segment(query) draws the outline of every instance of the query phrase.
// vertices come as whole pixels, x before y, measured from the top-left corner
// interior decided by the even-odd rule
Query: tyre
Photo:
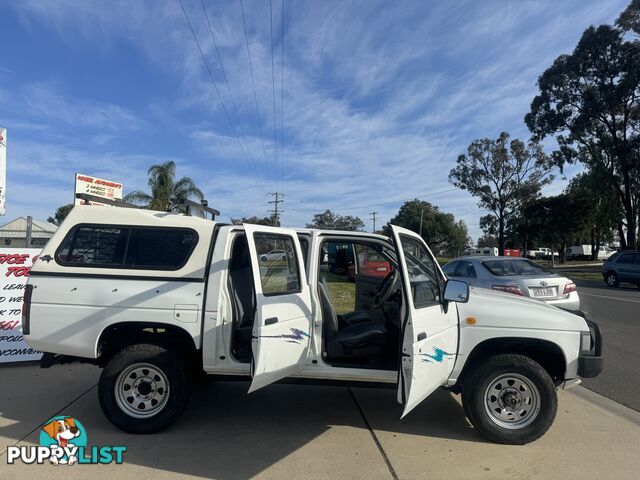
[[[111,358],[105,366],[99,380],[98,393],[101,407],[106,417],[117,427],[127,432],[139,434],[156,432],[165,428],[174,422],[183,412],[187,405],[190,393],[189,367],[182,356],[175,352],[157,345],[147,344],[135,344],[125,348]]]
[[[490,357],[471,371],[463,382],[462,393],[463,406],[468,419],[481,434],[492,441],[503,444],[526,444],[539,438],[549,429],[555,418],[557,410],[557,393],[552,380],[547,372],[539,364],[528,357],[516,354],[501,354]]]
[[[608,272],[606,276],[606,282],[608,286],[613,287],[618,287],[619,283],[619,279],[616,273],[614,272]]]

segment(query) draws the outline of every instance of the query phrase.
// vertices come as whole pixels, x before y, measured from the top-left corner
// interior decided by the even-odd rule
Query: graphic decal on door
[[[299,344],[306,338],[310,337],[308,333],[299,329],[295,328],[290,328],[291,332],[290,334],[270,335],[263,335],[259,338],[281,338],[286,339],[286,343],[294,343]]]
[[[430,354],[425,353],[419,355],[426,358],[422,358],[422,361],[430,363],[436,362],[440,363],[444,361],[445,358],[452,357],[454,354],[449,353],[437,347],[433,347],[434,353]]]

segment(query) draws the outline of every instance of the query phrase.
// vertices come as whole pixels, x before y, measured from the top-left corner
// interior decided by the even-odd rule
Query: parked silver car
[[[447,276],[463,281],[474,286],[491,289],[528,297],[570,310],[579,310],[580,303],[575,284],[569,279],[547,270],[535,263],[527,259],[515,257],[495,257],[480,256],[476,257],[465,257],[454,260],[445,265],[443,269]]]

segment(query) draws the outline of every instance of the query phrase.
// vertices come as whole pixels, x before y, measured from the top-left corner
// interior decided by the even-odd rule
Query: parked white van
[[[187,406],[192,375],[200,373],[250,379],[249,393],[281,380],[352,385],[374,383],[396,388],[398,401],[404,405],[403,418],[440,386],[461,394],[466,415],[479,432],[495,442],[520,444],[536,440],[552,425],[557,409],[556,387],[567,387],[600,373],[603,365],[601,331],[582,315],[504,293],[480,289],[446,278],[425,242],[410,230],[394,227],[392,238],[368,233],[277,228],[253,225],[226,225],[202,219],[152,211],[111,207],[76,206],[40,254],[26,286],[23,325],[25,337],[31,346],[45,352],[43,366],[77,360],[93,362],[104,368],[98,385],[101,408],[112,423],[125,431],[139,433],[155,432],[173,423]],[[392,265],[385,278],[355,274],[355,282],[328,270],[320,259],[330,243],[351,245],[357,254],[374,252]],[[260,260],[274,250],[285,255],[267,262]]]
[[[591,245],[575,245],[568,248],[566,252],[567,259],[590,260],[592,256],[593,250]],[[597,260],[605,260],[615,253],[612,249],[606,246],[600,245],[598,249]]]

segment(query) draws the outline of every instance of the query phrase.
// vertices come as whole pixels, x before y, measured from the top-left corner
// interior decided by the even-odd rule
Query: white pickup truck
[[[550,428],[557,410],[556,389],[599,374],[603,365],[601,335],[598,326],[581,315],[512,295],[471,287],[456,280],[447,280],[427,245],[413,232],[393,226],[393,238],[368,233],[277,228],[253,225],[226,225],[199,218],[142,210],[111,207],[76,206],[43,250],[31,272],[24,299],[23,330],[29,345],[44,352],[42,367],[72,361],[93,362],[103,367],[98,389],[101,408],[114,425],[131,433],[155,432],[171,424],[186,408],[193,376],[204,373],[251,381],[249,393],[278,381],[350,384],[384,384],[397,389],[397,400],[404,405],[403,418],[440,386],[461,394],[466,415],[479,432],[495,442],[521,444],[535,440]],[[355,281],[329,271],[325,252],[329,245],[354,252],[353,262],[373,251],[390,263],[386,276],[355,275]],[[267,263],[260,259],[274,251],[285,253]]]
[[[541,247],[536,250],[528,250],[526,253],[526,257],[530,259],[550,259],[552,256],[552,252],[551,248],[545,247]],[[553,257],[559,258],[559,252],[553,252]]]

